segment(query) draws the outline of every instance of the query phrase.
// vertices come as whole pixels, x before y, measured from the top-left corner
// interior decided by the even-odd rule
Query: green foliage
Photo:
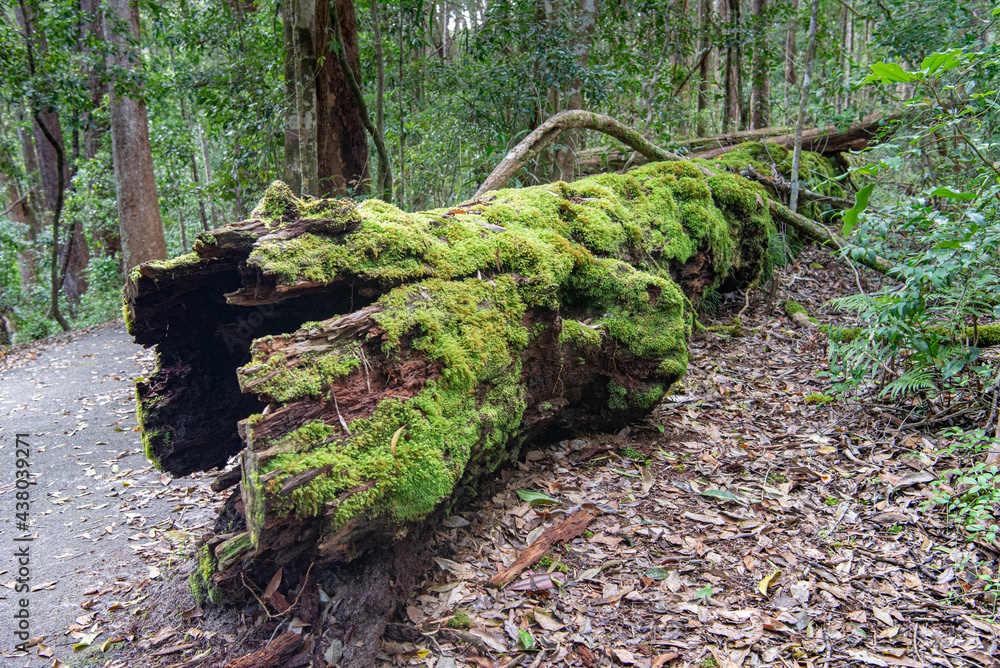
[[[947,429],[943,434],[951,443],[938,454],[958,458],[960,465],[945,472],[940,480],[934,485],[935,495],[930,504],[939,506],[972,534],[982,534],[988,542],[995,543],[1000,530],[996,519],[1000,510],[1000,468],[995,464],[989,464],[983,461],[984,454],[1000,450],[1000,439],[988,437],[982,429],[967,431],[959,429]]]
[[[894,63],[877,63],[866,81],[885,84],[911,83],[924,93],[909,103],[920,110],[928,133],[945,133],[953,136],[956,146],[971,158],[959,189],[937,186],[927,196],[861,213],[868,199],[859,195],[852,247],[846,251],[854,259],[877,252],[895,258],[896,264],[890,273],[898,282],[876,293],[837,300],[838,305],[857,312],[868,325],[869,336],[830,341],[831,372],[840,390],[874,391],[882,398],[897,402],[915,396],[926,402],[946,393],[950,400],[982,401],[983,388],[995,381],[996,371],[978,363],[981,354],[979,328],[993,318],[1000,318],[1000,227],[997,197],[1000,193],[1000,174],[988,156],[992,149],[981,134],[982,122],[976,116],[984,100],[996,96],[996,90],[982,88],[998,61],[997,56],[952,50],[927,56],[918,70],[906,70]],[[958,86],[976,93],[963,105],[947,104],[943,98]],[[900,162],[881,160],[859,171],[869,175],[884,173],[886,165],[898,167]],[[927,136],[921,133],[909,142],[916,146]],[[902,148],[898,157],[909,157],[912,148]]]

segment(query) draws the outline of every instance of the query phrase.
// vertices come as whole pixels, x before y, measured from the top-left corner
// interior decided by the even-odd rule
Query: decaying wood
[[[861,150],[879,137],[883,131],[891,132],[891,124],[898,119],[899,115],[881,116],[871,115],[843,130],[830,126],[803,131],[803,150],[833,156],[845,152]],[[794,133],[791,128],[762,128],[758,130],[726,134],[713,137],[677,142],[678,146],[687,151],[686,157],[709,159],[724,155],[743,142],[763,140],[790,148],[794,146]],[[638,166],[655,159],[638,150],[634,153],[611,147],[602,147],[579,152],[577,162],[578,173],[582,176],[623,169],[625,165]]]
[[[644,164],[649,160],[640,153],[624,151],[611,146],[603,146],[580,151],[576,153],[577,170],[580,175],[587,175],[620,170],[628,163],[632,166]],[[732,146],[751,141],[758,141],[785,135],[791,132],[793,128],[778,126],[729,133],[708,137],[703,137],[676,141],[675,145],[685,154],[692,154]]]
[[[302,635],[289,630],[271,641],[265,648],[233,660],[226,664],[226,668],[280,668],[286,665],[287,660],[295,654],[303,643]]]
[[[492,586],[503,587],[512,581],[524,570],[536,562],[542,557],[555,545],[560,542],[569,541],[581,535],[595,518],[594,514],[588,510],[580,509],[573,512],[561,522],[548,528],[518,556],[515,562],[492,577],[489,582]]]
[[[783,195],[789,195],[792,187],[790,182],[779,175],[775,177],[770,177],[759,173],[750,165],[740,171],[740,176],[767,185]],[[854,207],[854,202],[845,198],[831,197],[800,186],[798,195],[802,201],[817,201],[837,209],[845,210]]]

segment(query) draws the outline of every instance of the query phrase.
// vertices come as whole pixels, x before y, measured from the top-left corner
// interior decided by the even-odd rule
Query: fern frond
[[[901,376],[884,387],[879,394],[880,399],[888,396],[893,400],[900,398],[898,397],[915,393],[919,391],[935,389],[935,385],[933,381],[933,373],[928,370],[921,369],[908,371]]]

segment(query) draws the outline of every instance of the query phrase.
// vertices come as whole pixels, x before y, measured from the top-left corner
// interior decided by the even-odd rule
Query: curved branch
[[[569,110],[555,114],[540,125],[511,150],[478,189],[472,199],[478,198],[489,191],[502,188],[511,177],[557,137],[562,131],[574,129],[588,129],[598,131],[611,136],[632,148],[652,161],[682,160],[680,156],[656,146],[648,141],[639,133],[608,116],[581,110]]]
[[[580,128],[594,130],[607,134],[624,143],[652,161],[677,161],[685,158],[654,145],[637,132],[608,116],[580,110],[571,110],[558,113],[540,125],[511,150],[483,183],[470,200],[474,201],[489,191],[501,189],[513,175],[550,143],[564,130]],[[842,249],[848,245],[845,240],[822,224],[795,213],[779,202],[768,198],[768,204],[771,215],[807,237],[821,242],[837,250]],[[877,257],[873,260],[868,258],[857,260],[862,264],[886,276],[893,265],[887,260]],[[707,177],[715,176],[715,172],[701,165],[696,166]]]

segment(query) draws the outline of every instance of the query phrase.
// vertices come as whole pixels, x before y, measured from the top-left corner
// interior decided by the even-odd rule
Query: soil
[[[996,667],[1000,637],[993,590],[1000,548],[983,538],[971,540],[946,515],[929,507],[936,480],[955,465],[945,437],[902,428],[879,408],[843,398],[827,405],[806,402],[807,395],[828,392],[825,336],[815,327],[797,326],[755,292],[748,301],[739,337],[702,332],[692,339],[690,371],[648,419],[616,434],[596,434],[530,447],[521,462],[482,488],[478,500],[453,512],[428,542],[435,566],[419,578],[406,606],[388,628],[377,665],[509,667],[602,666],[733,668],[767,666],[818,668],[857,666]],[[262,648],[291,631],[304,635],[303,651],[285,665],[337,664],[343,648],[331,641],[341,586],[328,572],[313,571],[318,586],[288,590],[289,612],[278,615],[271,599],[239,608],[197,608],[185,584],[196,539],[212,522],[226,494],[208,490],[215,473],[172,480],[147,467],[138,444],[130,382],[148,371],[151,353],[131,344],[119,323],[11,352],[0,370],[0,456],[12,457],[14,432],[30,432],[33,474],[33,553],[32,634],[44,637],[26,658],[13,658],[12,618],[5,613],[0,624],[5,666],[68,665],[209,667]],[[794,298],[823,324],[853,325],[828,299],[876,286],[878,275],[855,272],[813,246],[784,271],[775,303]],[[581,508],[596,515],[583,534],[556,546],[503,590],[487,585],[541,534]],[[10,544],[16,534],[11,477],[4,488],[0,539]],[[745,306],[743,294],[725,296],[713,318],[724,325]],[[551,501],[529,503],[519,492],[541,493]],[[15,577],[9,557],[1,581]],[[0,588],[13,611],[14,591]]]

